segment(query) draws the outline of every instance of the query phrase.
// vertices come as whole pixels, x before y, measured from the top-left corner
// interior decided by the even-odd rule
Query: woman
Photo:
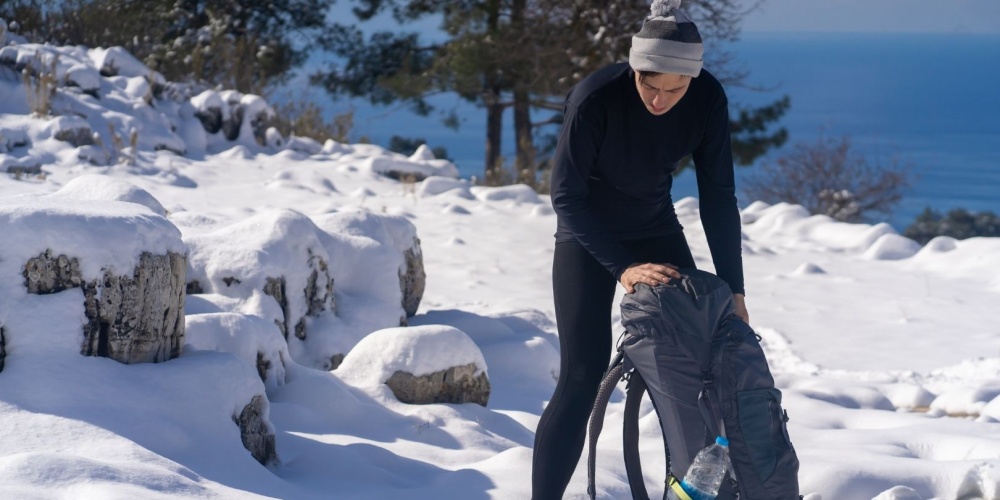
[[[558,220],[553,269],[555,308],[561,351],[561,370],[556,389],[537,426],[533,462],[533,499],[542,500],[561,498],[579,460],[585,440],[586,423],[612,349],[611,309],[617,282],[630,294],[638,282],[653,285],[679,277],[678,267],[696,267],[671,200],[672,173],[681,159],[691,154],[696,168],[701,217],[717,274],[732,287],[738,315],[750,322],[744,302],[740,220],[736,203],[727,98],[718,80],[702,68],[702,42],[695,24],[677,9],[679,1],[657,1],[633,41],[628,62],[605,67],[584,79],[569,93],[552,175],[552,201]],[[677,410],[698,412],[695,400]]]

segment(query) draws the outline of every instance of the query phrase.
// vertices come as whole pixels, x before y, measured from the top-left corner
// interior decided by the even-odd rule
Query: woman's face
[[[635,75],[636,85],[641,99],[649,112],[658,116],[666,113],[675,106],[684,95],[689,87],[691,77],[685,75],[671,74],[655,74],[642,77],[637,71]]]

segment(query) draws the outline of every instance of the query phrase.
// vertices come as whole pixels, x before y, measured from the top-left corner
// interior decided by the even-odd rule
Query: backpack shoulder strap
[[[638,448],[639,434],[639,411],[643,395],[647,392],[647,385],[637,370],[633,370],[629,376],[626,392],[626,400],[623,418],[623,452],[630,489],[634,500],[650,500],[645,487]],[[669,473],[670,467],[670,456],[664,440],[664,447],[666,454],[666,468]]]
[[[607,406],[610,398],[618,382],[622,379],[623,371],[623,354],[619,351],[618,355],[613,360],[600,384],[597,397],[590,416],[588,431],[588,495],[591,500],[596,498],[595,476],[596,472],[596,453],[597,441],[602,430]]]

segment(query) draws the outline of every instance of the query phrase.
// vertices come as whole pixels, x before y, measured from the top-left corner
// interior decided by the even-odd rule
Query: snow
[[[148,100],[149,79],[159,77],[123,50],[14,44],[1,49],[4,61],[56,55],[65,72],[86,80],[113,62],[119,75],[99,78],[99,98],[62,86],[52,104],[59,117],[30,116],[19,74],[0,66],[0,167],[41,167],[36,173],[0,174],[0,323],[5,354],[0,381],[0,498],[222,498],[353,499],[528,498],[533,433],[559,373],[559,351],[551,292],[554,217],[549,199],[521,186],[486,188],[456,178],[454,166],[423,149],[408,158],[369,144],[316,143],[268,131],[266,145],[258,144],[245,121],[236,142],[206,132],[194,113],[214,106],[268,113],[264,99],[225,91]],[[752,202],[741,213],[749,311],[790,415],[789,432],[801,459],[800,484],[807,499],[1000,499],[1000,238],[936,239],[921,247],[882,224],[843,224],[792,205]],[[98,277],[105,266],[131,270],[143,252],[187,254],[189,281],[198,280],[204,293],[187,295],[185,346],[180,357],[163,363],[130,365],[80,355],[80,327],[86,319],[81,289],[36,296],[24,291],[23,263],[47,250],[77,257],[86,278]],[[396,368],[426,373],[473,362],[490,377],[489,405],[402,405],[380,382]],[[597,454],[598,499],[629,498],[621,451],[622,388],[613,396]],[[233,418],[255,395],[266,395],[265,417],[276,434],[278,463],[263,467],[244,449]],[[417,238],[428,277],[420,308],[403,329],[399,275]],[[302,294],[290,293],[286,312],[262,290],[268,278],[284,277],[287,290],[303,290],[314,271],[334,280],[324,311],[311,315]],[[655,495],[662,489],[663,443],[649,402],[641,407],[641,444],[647,488]],[[713,269],[694,197],[675,203],[699,267]],[[56,131],[85,125],[102,141],[79,148],[53,138]],[[128,139],[132,129],[140,132],[133,161],[117,161],[110,134]],[[579,463],[566,498],[586,499],[585,461]],[[283,336],[275,321],[293,324],[305,317],[307,337]],[[390,171],[427,177],[399,183],[380,174]],[[334,354],[347,354],[339,369],[325,370]]]
[[[87,281],[103,275],[102,270],[109,266],[122,271],[132,271],[145,251],[159,256],[171,252],[182,254],[186,252],[179,230],[165,218],[153,212],[144,205],[124,201],[102,200],[100,192],[74,197],[75,185],[68,184],[68,192],[60,190],[50,194],[30,194],[0,198],[0,222],[3,226],[4,244],[0,254],[0,271],[6,277],[0,287],[10,287],[13,277],[23,272],[18,266],[50,249],[54,255],[68,254],[79,259],[82,277]]]

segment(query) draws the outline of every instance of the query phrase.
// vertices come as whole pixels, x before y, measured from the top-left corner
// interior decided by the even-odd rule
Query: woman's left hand
[[[745,304],[745,296],[742,294],[734,294],[735,314],[742,319],[745,323],[750,324],[749,315],[747,308]]]

